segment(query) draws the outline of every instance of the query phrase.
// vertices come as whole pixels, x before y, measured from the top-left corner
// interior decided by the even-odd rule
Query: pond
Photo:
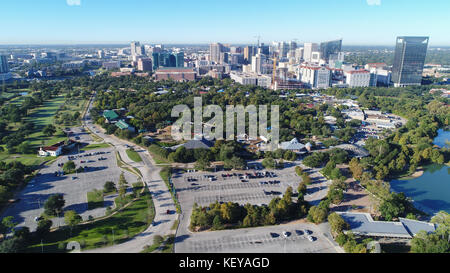
[[[424,168],[424,174],[417,178],[405,180],[395,180],[391,181],[391,189],[397,192],[404,192],[406,196],[411,197],[415,202],[415,206],[419,209],[424,211],[430,214],[434,214],[442,210],[450,213],[450,167],[446,165],[432,164]],[[450,131],[439,130],[439,135],[435,138],[434,143],[441,147],[448,146],[445,141],[450,141]]]

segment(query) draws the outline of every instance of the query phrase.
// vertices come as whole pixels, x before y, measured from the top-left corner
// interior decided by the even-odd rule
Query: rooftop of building
[[[374,221],[370,214],[366,213],[358,213],[342,212],[338,212],[343,218],[350,226],[350,228],[354,234],[370,236],[392,237],[401,238],[411,238],[421,230],[425,230],[427,232],[431,232],[435,231],[435,225],[425,222],[400,218],[400,222]]]

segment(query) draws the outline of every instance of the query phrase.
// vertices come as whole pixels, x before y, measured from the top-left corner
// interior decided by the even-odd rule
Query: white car
[[[289,237],[289,233],[285,231],[284,230],[283,235],[285,238]]]
[[[309,236],[307,237],[310,242],[314,242],[314,238],[311,236]]]

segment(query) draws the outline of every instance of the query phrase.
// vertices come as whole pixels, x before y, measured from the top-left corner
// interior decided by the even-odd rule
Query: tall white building
[[[132,42],[131,43],[131,55],[134,56],[138,56],[143,55],[143,48],[140,44],[140,42],[134,41]]]
[[[297,48],[295,51],[295,57],[298,63],[299,61],[300,63],[300,61],[303,57],[304,52],[304,48]]]
[[[370,85],[370,81],[371,77],[370,72],[366,70],[354,70],[352,71],[345,71],[344,74],[346,78],[346,84],[348,84],[350,88],[351,87],[367,87]]]
[[[262,54],[256,54],[256,56],[253,56],[252,59],[252,71],[256,73],[257,74],[266,74],[267,71],[264,70],[266,70],[264,65],[266,62],[266,56]]]
[[[317,43],[304,43],[303,59],[307,62],[311,62],[312,54],[312,52],[318,51],[319,47]]]
[[[210,60],[218,64],[219,63],[221,63],[221,56],[223,45],[219,43],[212,43],[214,44],[210,44]]]

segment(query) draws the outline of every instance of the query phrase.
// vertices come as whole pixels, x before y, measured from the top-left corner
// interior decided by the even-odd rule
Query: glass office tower
[[[175,54],[176,58],[176,67],[184,67],[184,52],[179,52]]]
[[[397,38],[392,75],[392,80],[395,87],[401,87],[413,85],[421,85],[423,69],[427,52],[429,37],[412,37],[402,36]]]
[[[339,54],[337,53],[341,52],[342,44],[342,39],[338,40],[330,41],[326,42],[322,42],[320,45],[320,50],[322,58],[323,59],[327,61],[328,61],[331,54]]]
[[[3,55],[0,55],[0,73],[8,73],[9,71],[7,57]]]

